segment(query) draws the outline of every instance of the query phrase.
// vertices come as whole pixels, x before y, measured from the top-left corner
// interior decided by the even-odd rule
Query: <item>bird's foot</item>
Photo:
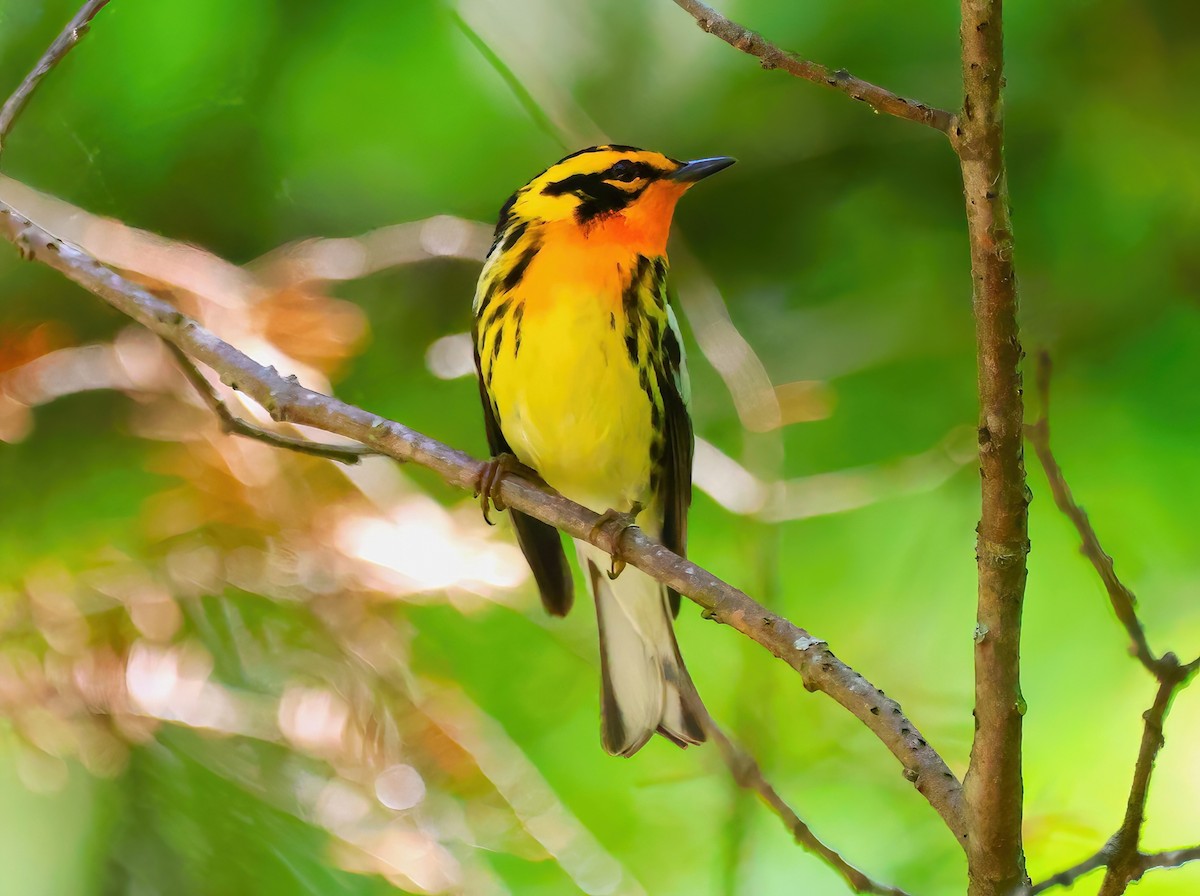
[[[610,580],[615,580],[627,565],[625,561],[617,556],[616,549],[619,545],[621,536],[627,529],[637,527],[636,518],[644,509],[641,503],[635,502],[629,512],[621,512],[611,508],[605,511],[594,525],[591,532],[593,538],[603,535],[607,536],[608,542],[612,547],[610,569],[607,573]]]
[[[534,480],[538,478],[534,472],[523,464],[511,453],[502,453],[483,464],[476,482],[474,495],[479,498],[483,517],[487,525],[494,525],[489,515],[492,509],[502,512],[507,509],[500,496],[500,487],[504,478],[511,473],[525,474]]]

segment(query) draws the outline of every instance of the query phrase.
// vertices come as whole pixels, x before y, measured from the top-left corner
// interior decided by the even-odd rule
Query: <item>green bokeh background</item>
[[[937,134],[772,71],[703,33],[668,0],[526,0],[486,3],[284,0],[112,0],[80,47],[47,80],[5,145],[3,173],[88,209],[246,262],[293,238],[345,235],[441,213],[488,221],[513,188],[568,150],[479,48],[482,41],[543,104],[546,85],[615,140],[681,156],[733,154],[741,163],[688,196],[675,221],[775,382],[828,381],[837,401],[829,419],[786,427],[779,456],[767,437],[743,431],[723,382],[691,344],[697,433],[750,467],[797,477],[915,455],[974,418],[974,351],[967,249],[956,160]],[[1054,353],[1054,442],[1072,485],[1140,603],[1152,645],[1190,657],[1200,650],[1200,475],[1200,113],[1191,98],[1200,82],[1200,8],[1184,1],[1076,0],[1008,9],[1008,152],[1025,346]],[[603,756],[596,740],[596,676],[588,612],[548,625],[529,594],[520,612],[499,608],[464,617],[445,606],[407,607],[416,669],[452,678],[507,730],[571,810],[652,894],[839,894],[846,887],[733,786],[706,750],[677,751],[658,740],[628,763]],[[969,756],[977,475],[970,463],[942,486],[845,513],[770,526],[734,516],[700,493],[691,525],[691,556],[832,644],[838,654],[897,699],[960,775]],[[25,894],[393,893],[380,879],[352,876],[321,862],[318,835],[240,792],[223,794],[209,769],[169,736],[135,754],[124,776],[101,783],[73,765],[66,788],[51,797],[27,792],[0,751],[0,891]],[[1118,826],[1152,682],[1127,655],[1124,635],[1034,468],[1025,646],[1027,849],[1034,878],[1090,855]],[[940,822],[868,731],[756,646],[684,609],[679,625],[685,655],[711,710],[757,753],[772,781],[820,835],[870,872],[922,895],[963,892],[964,860]],[[12,583],[47,556],[73,567],[103,542],[138,552],[137,514],[164,480],[146,464],[151,446],[129,434],[121,395],[85,392],[40,409],[28,440],[0,447],[0,581]],[[336,288],[368,313],[372,342],[336,385],[339,395],[478,455],[485,450],[473,382],[435,380],[423,361],[432,340],[466,328],[476,265],[435,260]],[[728,1],[723,11],[820,61],[945,108],[958,103],[957,21],[952,3]],[[1185,691],[1172,714],[1149,805],[1146,846],[1161,849],[1200,841],[1200,694]],[[58,319],[81,341],[107,339],[125,322],[62,278],[0,250],[0,332]],[[71,3],[4,0],[0,4],[0,85],[15,85],[74,9]],[[496,855],[492,869],[521,896],[573,892],[555,864]],[[1150,874],[1135,892],[1163,896],[1200,891],[1200,867]],[[442,501],[461,499],[421,479]],[[1095,874],[1074,891],[1095,892]]]

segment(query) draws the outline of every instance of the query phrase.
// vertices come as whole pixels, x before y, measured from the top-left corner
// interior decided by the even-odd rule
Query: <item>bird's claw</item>
[[[480,499],[481,508],[484,520],[489,525],[494,525],[489,515],[491,508],[501,512],[508,509],[500,495],[500,489],[503,479],[510,474],[515,473],[533,482],[542,483],[541,479],[536,472],[518,460],[513,454],[505,452],[500,454],[483,464],[476,481],[474,495]]]
[[[619,546],[621,536],[627,529],[637,527],[636,518],[643,510],[643,505],[635,502],[629,512],[621,512],[610,508],[603,513],[591,529],[593,539],[603,535],[607,536],[608,542],[612,547],[610,568],[607,573],[609,580],[615,580],[627,566],[626,562],[617,555],[616,550]]]
[[[481,469],[476,482],[474,496],[479,498],[484,521],[489,525],[495,525],[489,516],[492,509],[502,512],[507,509],[500,496],[500,486],[505,475],[518,467],[519,463],[512,454],[503,453],[484,463]]]

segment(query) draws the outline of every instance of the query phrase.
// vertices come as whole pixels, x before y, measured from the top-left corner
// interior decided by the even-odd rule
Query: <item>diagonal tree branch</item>
[[[826,643],[633,528],[622,533],[615,544],[606,530],[595,528],[599,515],[536,484],[512,476],[501,483],[502,502],[614,554],[685,595],[704,609],[706,616],[731,627],[760,644],[800,673],[807,689],[823,691],[861,720],[904,766],[904,775],[934,808],[962,844],[965,834],[960,783],[904,713],[899,705],[835,656]],[[74,245],[59,240],[0,201],[0,232],[26,255],[52,267],[219,374],[223,383],[257,401],[277,420],[303,424],[358,442],[385,456],[430,468],[452,487],[474,490],[485,464],[398,423],[302,387],[296,380],[259,364],[159,298],[108,269]]]
[[[73,48],[87,32],[88,25],[95,16],[110,0],[87,0],[54,41],[22,82],[0,109],[0,153],[6,141],[8,133],[20,112],[41,81]]]
[[[766,779],[757,761],[739,745],[728,737],[703,708],[699,707],[700,718],[708,736],[715,744],[731,774],[739,786],[756,793],[767,807],[779,817],[798,845],[819,857],[843,878],[855,893],[867,893],[879,896],[908,896],[905,891],[878,883],[846,861],[843,857],[820,840]]]
[[[949,134],[954,126],[954,116],[949,112],[901,97],[883,88],[855,77],[844,69],[832,70],[820,64],[803,59],[794,53],[783,50],[758,33],[730,20],[700,0],[673,0],[678,6],[693,16],[702,30],[719,38],[739,50],[760,59],[763,69],[780,69],[792,75],[846,94],[866,104],[878,112],[918,123]]]
[[[1046,474],[1056,506],[1074,525],[1081,539],[1081,551],[1091,563],[1104,584],[1114,611],[1131,639],[1133,653],[1151,674],[1158,676],[1163,660],[1153,654],[1136,611],[1136,599],[1132,591],[1122,583],[1116,575],[1112,559],[1103,549],[1085,511],[1076,502],[1050,447],[1049,405],[1052,362],[1048,352],[1039,353],[1036,382],[1041,405],[1041,414],[1037,422],[1025,428],[1026,433]]]

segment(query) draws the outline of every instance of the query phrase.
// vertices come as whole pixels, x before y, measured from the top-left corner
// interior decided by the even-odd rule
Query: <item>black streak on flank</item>
[[[655,395],[651,384],[648,367],[644,366],[639,369],[639,382],[640,388],[644,391],[652,406],[655,404]]]
[[[490,357],[481,357],[481,350],[484,346],[483,343],[477,343],[475,352],[477,369],[481,372],[485,387],[489,394],[490,400],[490,388],[492,383],[494,368]]]
[[[666,467],[666,443],[663,431],[655,427],[650,446],[651,467],[650,476],[650,490],[652,494],[658,495]]]
[[[637,265],[622,293],[622,305],[626,320],[625,343],[631,361],[636,367],[639,359],[639,350],[638,339],[643,313],[641,301],[641,292],[645,278],[650,266],[650,260],[644,256],[638,256]]]
[[[502,283],[502,289],[507,292],[515,288],[522,280],[529,266],[540,250],[541,242],[535,239],[524,251],[520,257],[504,277]]]
[[[513,355],[515,359],[520,351],[522,336],[522,326],[524,310],[524,303],[518,303],[514,309],[512,316],[514,324],[514,340]]]
[[[495,333],[492,351],[492,358],[493,366],[500,353],[504,339],[505,333],[505,329],[502,323],[495,328]]]
[[[677,336],[673,328],[668,327],[665,332],[663,341],[663,345],[672,371],[679,371],[682,361],[681,348],[679,344]]]
[[[661,348],[661,342],[662,326],[659,318],[648,314],[647,318],[649,345],[655,352]]]
[[[493,251],[512,220],[512,212],[516,202],[522,190],[518,190],[508,198],[500,210],[497,225],[494,234],[494,240],[492,246]]]
[[[666,439],[663,429],[655,427],[653,431],[650,449],[651,468],[650,477],[650,489],[652,494],[658,495],[666,467]],[[651,407],[657,408],[656,404]]]
[[[651,380],[649,367],[643,366],[639,371],[639,384],[646,396],[650,407],[650,417],[652,436],[650,455],[651,459],[651,470],[649,484],[651,493],[657,495],[664,466],[665,455],[664,450],[663,423],[664,411],[662,403],[661,387],[657,392]]]
[[[665,298],[667,269],[667,263],[665,258],[661,256],[655,259],[653,263],[654,269],[653,292],[656,303],[660,309],[665,310],[665,306],[666,302]]]
[[[610,329],[615,331],[616,327],[615,312],[610,312]]]
[[[521,221],[512,227],[508,232],[504,239],[502,251],[510,251],[524,235],[528,226],[528,221]]]
[[[627,316],[631,318],[641,314],[641,292],[643,288],[645,278],[651,263],[647,257],[639,255],[635,268],[631,275],[628,283],[623,290],[622,299],[623,308]]]
[[[651,455],[653,468],[661,470],[665,459],[665,440],[662,431],[655,431],[651,444]]]
[[[487,315],[486,319],[481,326],[481,331],[485,333],[489,332],[506,313],[512,304],[512,298],[510,297],[491,308]]]
[[[632,363],[636,366],[638,365],[639,353],[638,339],[636,333],[631,330],[626,333],[625,340],[627,352]]]
[[[492,278],[488,285],[483,297],[479,305],[478,314],[478,318],[482,319],[485,313],[491,306],[492,301],[500,285],[498,279]]]

